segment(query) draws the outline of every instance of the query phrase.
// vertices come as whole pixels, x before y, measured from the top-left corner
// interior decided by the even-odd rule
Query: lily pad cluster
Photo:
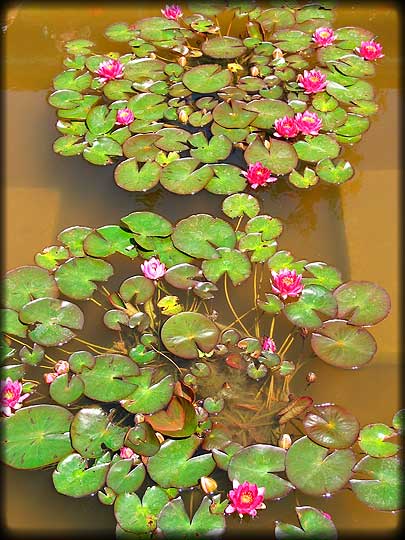
[[[316,405],[309,395],[293,395],[288,387],[304,356],[313,354],[335,367],[359,368],[371,360],[377,346],[367,327],[376,324],[389,313],[390,301],[384,289],[367,281],[344,281],[339,271],[321,262],[296,261],[292,254],[277,247],[283,224],[276,218],[261,213],[258,201],[248,194],[234,194],[224,200],[223,209],[227,220],[200,213],[174,223],[152,212],[135,212],[122,218],[121,223],[98,228],[74,226],[59,233],[58,243],[35,255],[35,265],[20,267],[7,273],[3,285],[2,340],[3,378],[22,382],[25,391],[43,398],[42,404],[30,404],[30,396],[19,410],[3,419],[3,462],[17,469],[38,469],[55,465],[52,477],[56,492],[78,498],[96,493],[101,503],[114,508],[118,537],[151,537],[158,533],[168,538],[219,536],[225,529],[225,509],[231,505],[227,488],[217,487],[223,470],[231,482],[254,484],[264,489],[266,504],[297,490],[308,496],[331,494],[349,485],[355,496],[374,509],[396,511],[400,508],[399,445],[394,439],[404,424],[402,411],[395,416],[391,426],[375,423],[360,429],[358,421],[338,404]],[[314,507],[296,507],[300,525],[308,536],[316,532],[335,539],[337,531],[330,518]],[[283,270],[294,270],[303,277],[300,295],[283,299],[271,287],[271,276]],[[249,317],[237,313],[232,301],[239,285],[254,290]],[[116,282],[110,257],[124,256],[135,270],[121,282]],[[90,342],[89,331],[97,323],[90,306],[97,310],[104,325],[103,344]],[[278,318],[270,337],[279,345],[273,350],[264,345],[262,329]],[[276,537],[287,538],[298,526],[276,522]],[[231,386],[239,379],[252,396],[236,399]],[[190,490],[197,494],[191,516],[186,512]],[[229,308],[217,313],[219,295],[224,294]],[[145,265],[155,268],[165,269],[152,280]],[[303,344],[301,357],[296,355],[293,341]],[[286,324],[293,327],[280,346]],[[296,422],[301,422],[304,438],[295,430]],[[266,419],[264,429],[256,418]],[[358,460],[358,449],[367,455]]]
[[[219,2],[209,6],[191,1],[189,8],[196,12],[168,20],[164,15],[139,20],[132,24],[120,22],[106,28],[105,34],[119,50],[106,53],[94,52],[94,42],[82,39],[66,42],[65,70],[55,77],[49,103],[57,109],[58,120],[56,126],[61,135],[54,143],[54,151],[63,156],[82,155],[89,162],[98,165],[118,164],[114,172],[115,183],[129,191],[147,191],[160,183],[165,189],[178,194],[193,194],[203,189],[215,194],[226,195],[244,191],[248,185],[244,174],[251,165],[259,162],[277,177],[284,178],[297,188],[307,188],[321,181],[339,185],[354,176],[353,166],[342,156],[342,148],[360,141],[377,109],[373,88],[368,80],[375,72],[374,63],[356,53],[361,43],[375,38],[370,31],[355,27],[335,28],[333,44],[323,47],[314,42],[313,35],[317,29],[332,26],[334,11],[322,3],[299,6],[260,8],[249,2]],[[291,118],[306,111],[316,114],[323,124],[316,135],[302,133],[290,138],[277,137],[275,122],[282,117]],[[315,68],[327,81],[325,88],[315,93],[307,93],[298,82],[302,74]],[[120,67],[115,78],[103,79],[99,67],[112,60]],[[127,123],[117,122],[118,110],[130,115]],[[232,19],[227,29],[221,21],[222,12]]]

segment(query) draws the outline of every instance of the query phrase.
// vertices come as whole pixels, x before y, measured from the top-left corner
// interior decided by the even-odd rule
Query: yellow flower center
[[[318,76],[314,75],[312,76],[310,76],[310,81],[313,82],[318,82],[319,79]]]
[[[292,285],[294,281],[293,278],[289,277],[284,277],[282,280],[284,285],[288,285],[286,286]]]
[[[370,52],[371,52],[375,50],[375,46],[371,45],[367,45],[369,46],[366,46],[366,50]]]
[[[7,399],[12,399],[13,397],[13,392],[11,390],[7,390],[4,394],[4,398]]]
[[[323,38],[325,38],[329,37],[329,32],[327,31],[321,31],[319,35]]]
[[[241,495],[241,502],[245,504],[248,504],[253,502],[253,496],[251,492],[250,491]]]

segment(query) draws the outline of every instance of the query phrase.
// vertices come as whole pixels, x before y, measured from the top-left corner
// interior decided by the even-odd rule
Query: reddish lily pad
[[[347,369],[356,369],[363,366],[371,361],[376,351],[376,343],[372,335],[366,330],[360,327],[355,327],[348,324],[343,320],[331,320],[325,322],[311,337],[311,345],[316,355],[324,361],[336,367]]]
[[[334,293],[336,299],[338,304],[338,317],[347,319],[351,324],[362,326],[371,326],[383,320],[389,313],[391,306],[390,298],[386,290],[379,286],[371,282],[363,281],[350,281],[340,286]]]
[[[226,58],[227,59],[236,58],[241,56],[245,53],[246,49],[241,40],[237,38],[228,36],[222,37],[217,37],[209,39],[202,44],[202,51],[207,55],[213,58],[222,59]]]
[[[320,445],[328,448],[341,449],[348,448],[356,442],[360,427],[357,418],[342,407],[332,404],[326,404],[324,405],[316,405],[313,412],[309,412],[304,418],[303,423],[306,433],[312,441]]]
[[[143,276],[134,276],[125,280],[120,286],[119,293],[124,302],[132,302],[135,304],[143,304],[152,298],[155,292],[155,285],[153,281]]]
[[[172,438],[181,438],[190,436],[197,430],[197,418],[195,410],[192,404],[185,398],[177,396],[173,396],[166,410],[161,410],[147,417],[145,420],[147,422],[152,426],[154,430]]]

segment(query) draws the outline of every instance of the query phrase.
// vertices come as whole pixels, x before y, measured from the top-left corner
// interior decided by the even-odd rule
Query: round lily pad
[[[83,395],[84,385],[81,379],[74,375],[69,379],[69,373],[64,373],[66,374],[59,375],[51,384],[49,388],[49,392],[52,399],[58,404],[68,406],[79,399]]]
[[[252,122],[252,126],[258,128],[267,130],[272,128],[276,119],[281,118],[285,116],[292,117],[294,116],[294,111],[288,104],[283,101],[274,99],[259,99],[250,101],[246,106],[247,110],[257,113],[256,117]]]
[[[132,492],[123,493],[118,496],[115,503],[114,508],[115,517],[118,523],[124,530],[134,534],[139,538],[154,531],[157,525],[157,518],[165,504],[169,502],[169,497],[166,491],[158,486],[148,487],[141,501],[137,494]]]
[[[141,168],[138,164],[136,157],[134,157],[121,162],[114,170],[114,178],[118,186],[130,191],[146,191],[154,187],[159,181],[161,171],[161,167],[156,161],[147,161]]]
[[[399,450],[399,445],[386,440],[396,435],[396,432],[387,425],[380,423],[370,424],[361,429],[358,442],[361,449],[369,455],[378,458],[384,458],[394,456]]]
[[[213,169],[214,175],[208,183],[206,184],[205,189],[210,192],[215,194],[226,195],[236,193],[244,190],[246,186],[246,179],[241,174],[241,170],[237,167],[226,163],[222,164],[213,165],[209,168]]]
[[[351,165],[348,161],[340,160],[337,161],[336,165],[329,159],[323,159],[317,164],[316,168],[316,172],[321,179],[329,183],[336,184],[340,184],[345,182],[349,180],[354,175],[354,171]]]
[[[94,259],[90,257],[83,257],[79,258],[74,258],[70,259],[59,267],[55,273],[55,278],[59,289],[64,295],[77,300],[82,300],[89,299],[93,294],[97,288],[95,281],[107,281],[113,273],[113,269],[111,265],[105,261],[98,259]]]
[[[339,449],[348,448],[356,442],[360,427],[356,417],[343,408],[333,404],[328,404],[324,405],[318,405],[314,406],[314,412],[308,412],[303,421],[304,428],[306,433],[311,440],[320,445],[329,448]]]
[[[73,226],[63,230],[56,238],[65,245],[69,249],[70,253],[73,257],[83,257],[85,254],[83,248],[84,239],[92,232],[92,229],[88,227]],[[53,296],[48,294],[47,296]]]
[[[173,316],[166,321],[163,326],[161,332],[161,339],[168,350],[181,358],[190,359],[198,358],[198,351],[201,350],[207,353],[213,350],[218,341],[219,335],[219,331],[216,325],[209,319],[205,316],[199,313],[189,312],[184,312]]]
[[[231,481],[237,480],[241,483],[247,481],[255,484],[259,487],[265,487],[264,499],[278,499],[287,495],[294,488],[290,483],[277,475],[272,473],[285,471],[285,460],[286,452],[281,448],[269,445],[257,444],[242,449],[231,457],[228,468],[228,476]]]
[[[174,383],[172,375],[168,375],[160,380],[152,382],[153,371],[149,369],[142,369],[139,375],[131,377],[130,382],[135,385],[134,390],[121,401],[122,407],[132,413],[137,414],[135,413],[151,414],[161,410],[168,404],[173,394]]]
[[[390,298],[386,290],[374,283],[365,281],[350,281],[340,286],[334,293],[336,299],[338,304],[338,318],[346,318],[352,324],[360,326],[371,326],[383,320],[389,313],[391,306]]]
[[[233,37],[226,36],[222,37],[217,37],[209,39],[202,44],[202,49],[205,54],[213,58],[222,59],[226,58],[227,59],[236,58],[241,56],[246,52],[246,48],[240,39]]]
[[[225,199],[222,205],[222,211],[229,217],[231,218],[242,217],[244,214],[250,218],[256,217],[260,210],[259,203],[257,199],[251,195],[246,194],[234,194],[230,196]]]
[[[44,269],[33,266],[23,266],[7,272],[3,284],[3,301],[4,307],[18,311],[27,303],[34,299],[45,297],[51,297],[56,298],[58,295],[58,290],[54,278]]]
[[[171,234],[173,229],[171,224],[167,219],[152,212],[144,211],[137,211],[139,212],[134,212],[123,218],[121,220],[130,230],[137,234],[144,236],[152,236],[165,237]]]
[[[236,100],[231,100],[228,102],[222,102],[215,107],[213,111],[213,117],[216,123],[226,129],[239,129],[246,128],[257,116],[257,112],[248,111],[244,102]]]
[[[324,263],[320,262],[313,262],[305,265],[305,270],[311,273],[313,277],[304,277],[302,281],[306,284],[318,284],[332,291],[342,283],[342,277],[340,271],[333,267],[329,266]]]
[[[83,246],[86,252],[89,256],[100,258],[109,256],[117,252],[134,259],[137,255],[137,251],[134,245],[133,234],[116,225],[108,225],[96,229],[85,238]]]
[[[123,152],[126,158],[136,158],[140,162],[145,162],[149,160],[154,160],[159,152],[159,148],[157,148],[154,144],[159,138],[159,136],[155,134],[151,133],[145,134],[137,134],[133,136],[126,140],[123,146]]]
[[[190,264],[186,263],[182,263],[171,267],[165,274],[164,278],[168,283],[177,288],[183,289],[187,290],[195,286],[199,282],[195,278],[201,275],[201,270],[197,266]]]
[[[96,492],[104,485],[110,463],[108,454],[102,459],[97,460],[90,468],[86,459],[75,452],[59,462],[57,467],[52,476],[54,485],[57,492],[72,497],[83,497]]]
[[[348,482],[352,474],[352,469],[356,461],[354,453],[350,449],[336,450],[329,454],[327,449],[314,443],[307,437],[302,437],[293,443],[287,453],[286,460],[286,469],[287,477],[294,486],[307,495],[319,496],[338,491]]]
[[[155,431],[172,438],[182,438],[194,434],[197,428],[197,418],[194,406],[186,399],[175,395],[170,401],[166,410],[161,410],[147,417],[146,421],[152,426]]]
[[[1,321],[1,326],[2,332],[13,335],[21,337],[26,337],[27,333],[27,326],[21,323],[17,312],[11,309],[0,309]]]
[[[69,429],[73,416],[69,411],[61,407],[53,405],[42,404],[23,408],[13,415],[3,420],[2,439],[3,460],[7,465],[19,469],[38,469],[57,462],[64,457],[72,452]]]
[[[145,466],[141,463],[133,467],[133,461],[130,459],[120,459],[111,465],[110,469],[109,469],[106,481],[108,487],[112,489],[117,495],[125,493],[130,493],[138,490],[141,486],[145,478]]]
[[[337,310],[337,304],[335,299],[331,292],[324,287],[319,285],[306,285],[298,301],[287,305],[284,310],[286,317],[294,324],[300,327],[311,328],[317,328],[322,325],[322,321],[318,314],[322,314],[331,317],[335,317]]]
[[[293,145],[297,153],[299,159],[309,162],[317,162],[326,158],[335,159],[339,154],[340,148],[337,142],[330,136],[321,134],[314,137],[312,136],[306,136],[305,139],[297,142]]]
[[[311,345],[316,355],[324,361],[336,367],[347,369],[356,369],[365,365],[372,359],[376,351],[376,343],[372,335],[366,330],[360,327],[354,327],[341,320],[326,321],[311,337]]]
[[[143,304],[152,298],[154,294],[156,289],[153,280],[148,279],[143,276],[134,276],[126,279],[120,286],[119,293],[121,297],[124,302],[131,302],[135,304]]]
[[[232,73],[228,70],[223,70],[219,64],[207,64],[194,67],[184,74],[183,81],[184,85],[193,92],[208,94],[216,92],[232,83]]]
[[[129,318],[127,314],[123,311],[118,309],[113,309],[115,310],[110,310],[106,311],[103,317],[103,321],[107,328],[120,331],[121,329],[121,325],[128,326]]]

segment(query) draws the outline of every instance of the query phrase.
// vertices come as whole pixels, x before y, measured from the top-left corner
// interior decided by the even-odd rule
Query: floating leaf
[[[360,80],[349,86],[344,86],[341,84],[332,81],[328,82],[326,89],[327,93],[329,94],[339,101],[345,103],[349,103],[354,102],[358,100],[372,100],[374,97],[374,91],[372,86],[368,82]]]
[[[308,188],[314,185],[318,182],[318,178],[316,174],[311,168],[305,167],[304,174],[300,174],[298,171],[294,170],[290,173],[289,178],[290,183],[295,186],[299,188]]]
[[[199,282],[193,279],[197,277],[201,274],[201,270],[197,266],[186,263],[182,263],[171,267],[165,274],[164,279],[171,285],[178,288],[187,290],[195,286]]]
[[[92,232],[92,228],[86,227],[75,226],[63,230],[56,238],[65,245],[69,249],[70,253],[73,257],[83,257],[85,254],[83,248],[84,239]],[[49,293],[47,296],[51,296]]]
[[[312,398],[308,396],[303,396],[292,400],[285,407],[279,411],[278,410],[279,422],[280,425],[284,425],[294,418],[298,417],[310,407],[312,406],[313,402]]]
[[[20,349],[19,354],[20,358],[22,362],[33,366],[37,365],[43,360],[45,353],[44,349],[37,344],[35,342],[32,350],[30,350],[25,346]]]
[[[267,150],[260,138],[258,136],[249,146],[245,152],[244,156],[247,163],[252,164],[260,162],[271,170],[275,174],[286,174],[292,171],[297,166],[298,160],[296,152],[293,145],[287,142],[274,139],[270,139],[270,150]]]
[[[197,436],[193,435],[185,439],[165,441],[162,445],[157,453],[149,459],[147,466],[148,472],[153,481],[165,488],[171,487],[184,488],[196,485],[202,476],[209,476],[215,468],[215,463],[210,453],[205,454],[192,457],[202,442]]]
[[[108,452],[103,458],[98,460],[92,466],[88,467],[88,461],[78,454],[75,453],[68,456],[63,460],[59,462],[57,467],[52,476],[54,485],[57,492],[72,497],[83,497],[96,492],[104,485],[109,465],[110,465]]]
[[[164,505],[170,500],[165,490],[157,486],[147,487],[142,502],[136,493],[124,493],[118,496],[115,503],[114,510],[115,516],[120,527],[130,533],[134,533],[139,538],[152,532],[156,529],[157,523],[157,519]]]
[[[34,299],[45,297],[57,298],[58,294],[58,290],[54,278],[46,270],[33,266],[23,266],[7,272],[3,284],[3,301],[4,307],[18,311],[27,303]]]
[[[231,218],[241,217],[246,214],[249,218],[253,218],[259,213],[260,209],[259,203],[257,199],[251,195],[246,194],[235,194],[230,196],[225,199],[222,205],[222,209],[225,214]]]
[[[385,440],[392,437],[396,434],[395,431],[386,425],[381,423],[377,423],[375,424],[370,424],[362,428],[360,432],[358,443],[361,449],[370,456],[377,458],[386,458],[395,455],[399,450],[399,445]]]
[[[276,521],[275,534],[276,540],[293,540],[297,539],[318,540],[337,540],[337,534],[336,528],[330,517],[318,509],[308,506],[296,507],[297,515],[302,529],[286,523]]]
[[[37,265],[50,271],[56,270],[61,261],[63,261],[69,258],[69,251],[65,247],[61,246],[51,246],[45,249],[40,253],[35,254],[35,261]]]
[[[191,157],[187,158],[178,159],[170,163],[161,171],[160,180],[161,184],[168,190],[174,193],[183,195],[186,194],[193,194],[202,190],[207,184],[214,174],[212,168],[206,165],[198,168],[201,160]]]
[[[351,477],[351,471],[355,463],[355,458],[354,454],[350,449],[336,450],[328,455],[328,450],[314,443],[307,437],[302,437],[293,443],[287,453],[286,460],[286,471],[288,478],[299,490],[308,495],[320,496],[338,491],[348,482]]]
[[[193,92],[208,94],[215,92],[231,84],[233,76],[229,70],[222,70],[220,65],[216,64],[209,64],[207,65],[202,65],[192,68],[184,74],[183,81],[184,85]]]
[[[294,324],[300,327],[309,328],[317,328],[322,325],[322,321],[318,314],[322,314],[331,317],[336,316],[337,310],[337,305],[336,300],[330,291],[324,287],[319,285],[306,285],[298,301],[289,304],[285,306],[284,312],[287,318]]]
[[[356,369],[368,363],[373,357],[376,351],[376,343],[372,335],[366,330],[360,327],[357,328],[350,325],[345,321],[341,320],[331,320],[324,323],[321,328],[312,334],[311,339],[311,345],[316,355],[324,361],[332,365],[346,369]]]
[[[130,493],[138,490],[141,486],[145,478],[145,466],[141,463],[133,467],[133,459],[120,459],[111,465],[106,480],[107,486],[114,490],[115,494],[119,495],[125,493]]]
[[[213,117],[216,123],[226,129],[245,128],[257,117],[257,112],[254,112],[247,110],[246,105],[243,101],[231,100],[228,102],[222,102],[215,107],[213,111]]]
[[[269,445],[257,444],[242,449],[231,457],[228,469],[228,475],[231,481],[236,479],[241,483],[247,481],[265,488],[264,499],[278,499],[287,495],[293,487],[290,483],[273,473],[285,471],[285,460],[286,452],[281,448]]]
[[[286,251],[277,251],[268,261],[268,265],[271,270],[278,272],[283,269],[296,270],[297,274],[303,274],[304,267],[307,262],[306,260],[294,261],[293,257],[290,252]]]
[[[95,364],[95,358],[90,352],[86,351],[77,351],[70,355],[69,360],[70,368],[73,372],[77,373],[81,373],[85,368],[92,369]]]
[[[268,313],[276,315],[283,309],[284,305],[282,301],[275,295],[266,293],[266,301],[258,301],[257,304],[259,308]]]
[[[202,44],[202,51],[207,55],[213,58],[222,59],[226,58],[227,59],[236,58],[242,56],[246,52],[246,48],[240,39],[233,37],[226,36],[222,37],[217,37],[209,39]]]
[[[204,163],[213,163],[224,160],[228,157],[232,149],[232,143],[225,135],[214,135],[208,141],[203,133],[199,132],[190,137],[190,142],[195,148],[190,151],[190,155],[195,158]]]
[[[404,487],[401,475],[401,467],[399,458],[395,457],[383,458],[377,458],[366,456],[359,461],[353,469],[354,473],[359,473],[362,477],[366,476],[368,479],[350,479],[350,485],[353,491],[360,501],[374,509],[384,511],[396,511],[403,508],[403,503],[402,496]]]
[[[404,432],[405,418],[405,409],[402,409],[396,412],[392,420],[392,426],[393,426],[395,430],[402,434]]]
[[[93,164],[98,165],[104,165],[111,164],[112,160],[110,156],[122,156],[122,150],[120,144],[109,137],[100,137],[93,142],[91,147],[86,147],[83,152],[83,157],[88,161]]]
[[[205,316],[199,313],[189,312],[184,312],[173,316],[166,321],[163,326],[161,332],[161,338],[166,348],[174,354],[182,358],[189,359],[198,358],[198,351],[199,349],[207,353],[213,350],[218,341],[219,331],[216,325],[209,319]]]
[[[299,159],[310,162],[317,162],[323,159],[328,158],[334,159],[339,155],[340,147],[333,138],[327,135],[318,135],[314,137],[309,135],[305,137],[306,138],[293,144]]]
[[[1,331],[5,333],[25,338],[27,334],[27,326],[21,323],[17,312],[11,309],[0,309],[1,321]]]
[[[238,167],[228,164],[218,164],[210,167],[214,171],[214,175],[205,187],[206,190],[212,193],[217,194],[226,195],[245,190],[246,184],[246,179],[241,175],[241,171]]]
[[[153,371],[147,368],[141,370],[139,375],[131,377],[129,380],[135,387],[132,392],[121,401],[121,406],[125,409],[134,414],[139,413],[149,414],[154,413],[164,408],[169,402],[173,394],[174,381],[172,376],[168,375],[152,384],[152,379]]]
[[[54,142],[53,147],[54,152],[66,157],[80,155],[87,146],[87,142],[82,142],[82,138],[78,136],[74,135],[66,135],[59,138]]]
[[[171,234],[173,229],[171,223],[166,219],[154,213],[145,211],[140,211],[138,212],[134,212],[123,218],[121,220],[124,224],[128,226],[130,230],[139,235],[146,236],[159,236],[165,237]]]
[[[141,133],[133,136],[126,140],[122,147],[123,153],[127,158],[136,158],[140,162],[145,162],[150,160],[154,160],[159,152],[159,148],[156,147],[154,143],[160,138],[156,133],[147,133],[145,134]]]
[[[348,448],[356,442],[359,431],[359,423],[356,417],[343,408],[333,404],[327,404],[325,405],[318,405],[314,406],[314,412],[309,412],[304,418],[303,423],[306,433],[312,441],[320,445],[330,448],[339,449]]]
[[[340,286],[334,293],[336,299],[338,304],[338,317],[345,318],[352,324],[360,326],[366,325],[371,326],[383,320],[389,313],[391,306],[390,298],[386,290],[379,286],[371,282],[363,281],[350,281]]]
[[[336,165],[329,159],[323,159],[317,164],[316,168],[316,172],[321,179],[329,183],[340,184],[345,182],[352,178],[354,171],[351,165],[348,161],[340,160],[337,161]]]
[[[192,435],[197,430],[197,418],[195,410],[192,404],[186,399],[175,395],[171,400],[166,410],[161,410],[147,417],[146,421],[152,426],[154,430],[159,432],[164,435],[174,438],[185,437]]]
[[[110,310],[105,312],[103,319],[103,321],[107,328],[120,331],[121,329],[121,325],[128,326],[129,318],[127,314],[123,311],[118,309],[113,309],[115,310]]]
[[[135,35],[134,29],[131,29],[127,23],[116,23],[109,25],[106,29],[104,33],[106,37],[112,40],[120,42],[125,42],[131,40]]]
[[[146,191],[154,187],[159,181],[161,170],[161,166],[154,161],[148,161],[141,167],[139,166],[136,158],[134,157],[121,162],[116,168],[114,172],[115,183],[128,191]]]
[[[132,276],[134,277],[127,278],[121,285],[119,289],[119,294],[124,302],[132,302],[135,304],[143,304],[152,298],[155,293],[156,288],[153,280],[148,279],[143,276]]]
[[[93,294],[97,288],[94,281],[107,281],[113,273],[113,269],[111,265],[105,261],[85,256],[81,258],[74,258],[70,259],[58,268],[55,273],[55,277],[59,290],[65,295],[76,300],[82,300],[89,299]]]
[[[72,452],[69,430],[73,415],[64,408],[53,405],[42,404],[23,408],[11,416],[3,420],[2,438],[3,460],[5,464],[18,469],[38,469],[57,462]]]
[[[152,427],[147,423],[144,422],[137,425],[129,430],[125,439],[124,445],[132,449],[136,453],[145,456],[152,456],[160,449],[160,443]]]
[[[313,262],[305,265],[305,270],[311,273],[313,277],[304,277],[303,281],[306,285],[313,284],[317,284],[322,286],[327,289],[332,291],[342,283],[342,277],[340,272],[336,268],[329,266],[324,263],[320,262]]]
[[[78,376],[74,375],[69,379],[68,373],[60,375],[54,379],[49,388],[49,392],[52,399],[58,404],[68,406],[79,399],[83,395],[84,385],[82,381]]]
[[[116,225],[110,225],[97,228],[84,239],[84,249],[88,255],[99,258],[111,255],[117,252],[134,259],[137,255],[137,251],[134,245],[134,235],[128,232]]]
[[[292,117],[294,116],[294,111],[290,106],[283,101],[274,99],[257,99],[249,102],[246,106],[247,110],[257,113],[256,117],[251,123],[253,127],[267,130],[273,128],[275,120],[276,120],[285,116]]]
[[[203,261],[202,265],[202,269],[206,278],[215,283],[219,280],[222,275],[230,276],[229,277],[235,287],[247,279],[251,272],[251,265],[249,260],[244,254],[239,251],[224,247],[216,250],[217,258]]]

